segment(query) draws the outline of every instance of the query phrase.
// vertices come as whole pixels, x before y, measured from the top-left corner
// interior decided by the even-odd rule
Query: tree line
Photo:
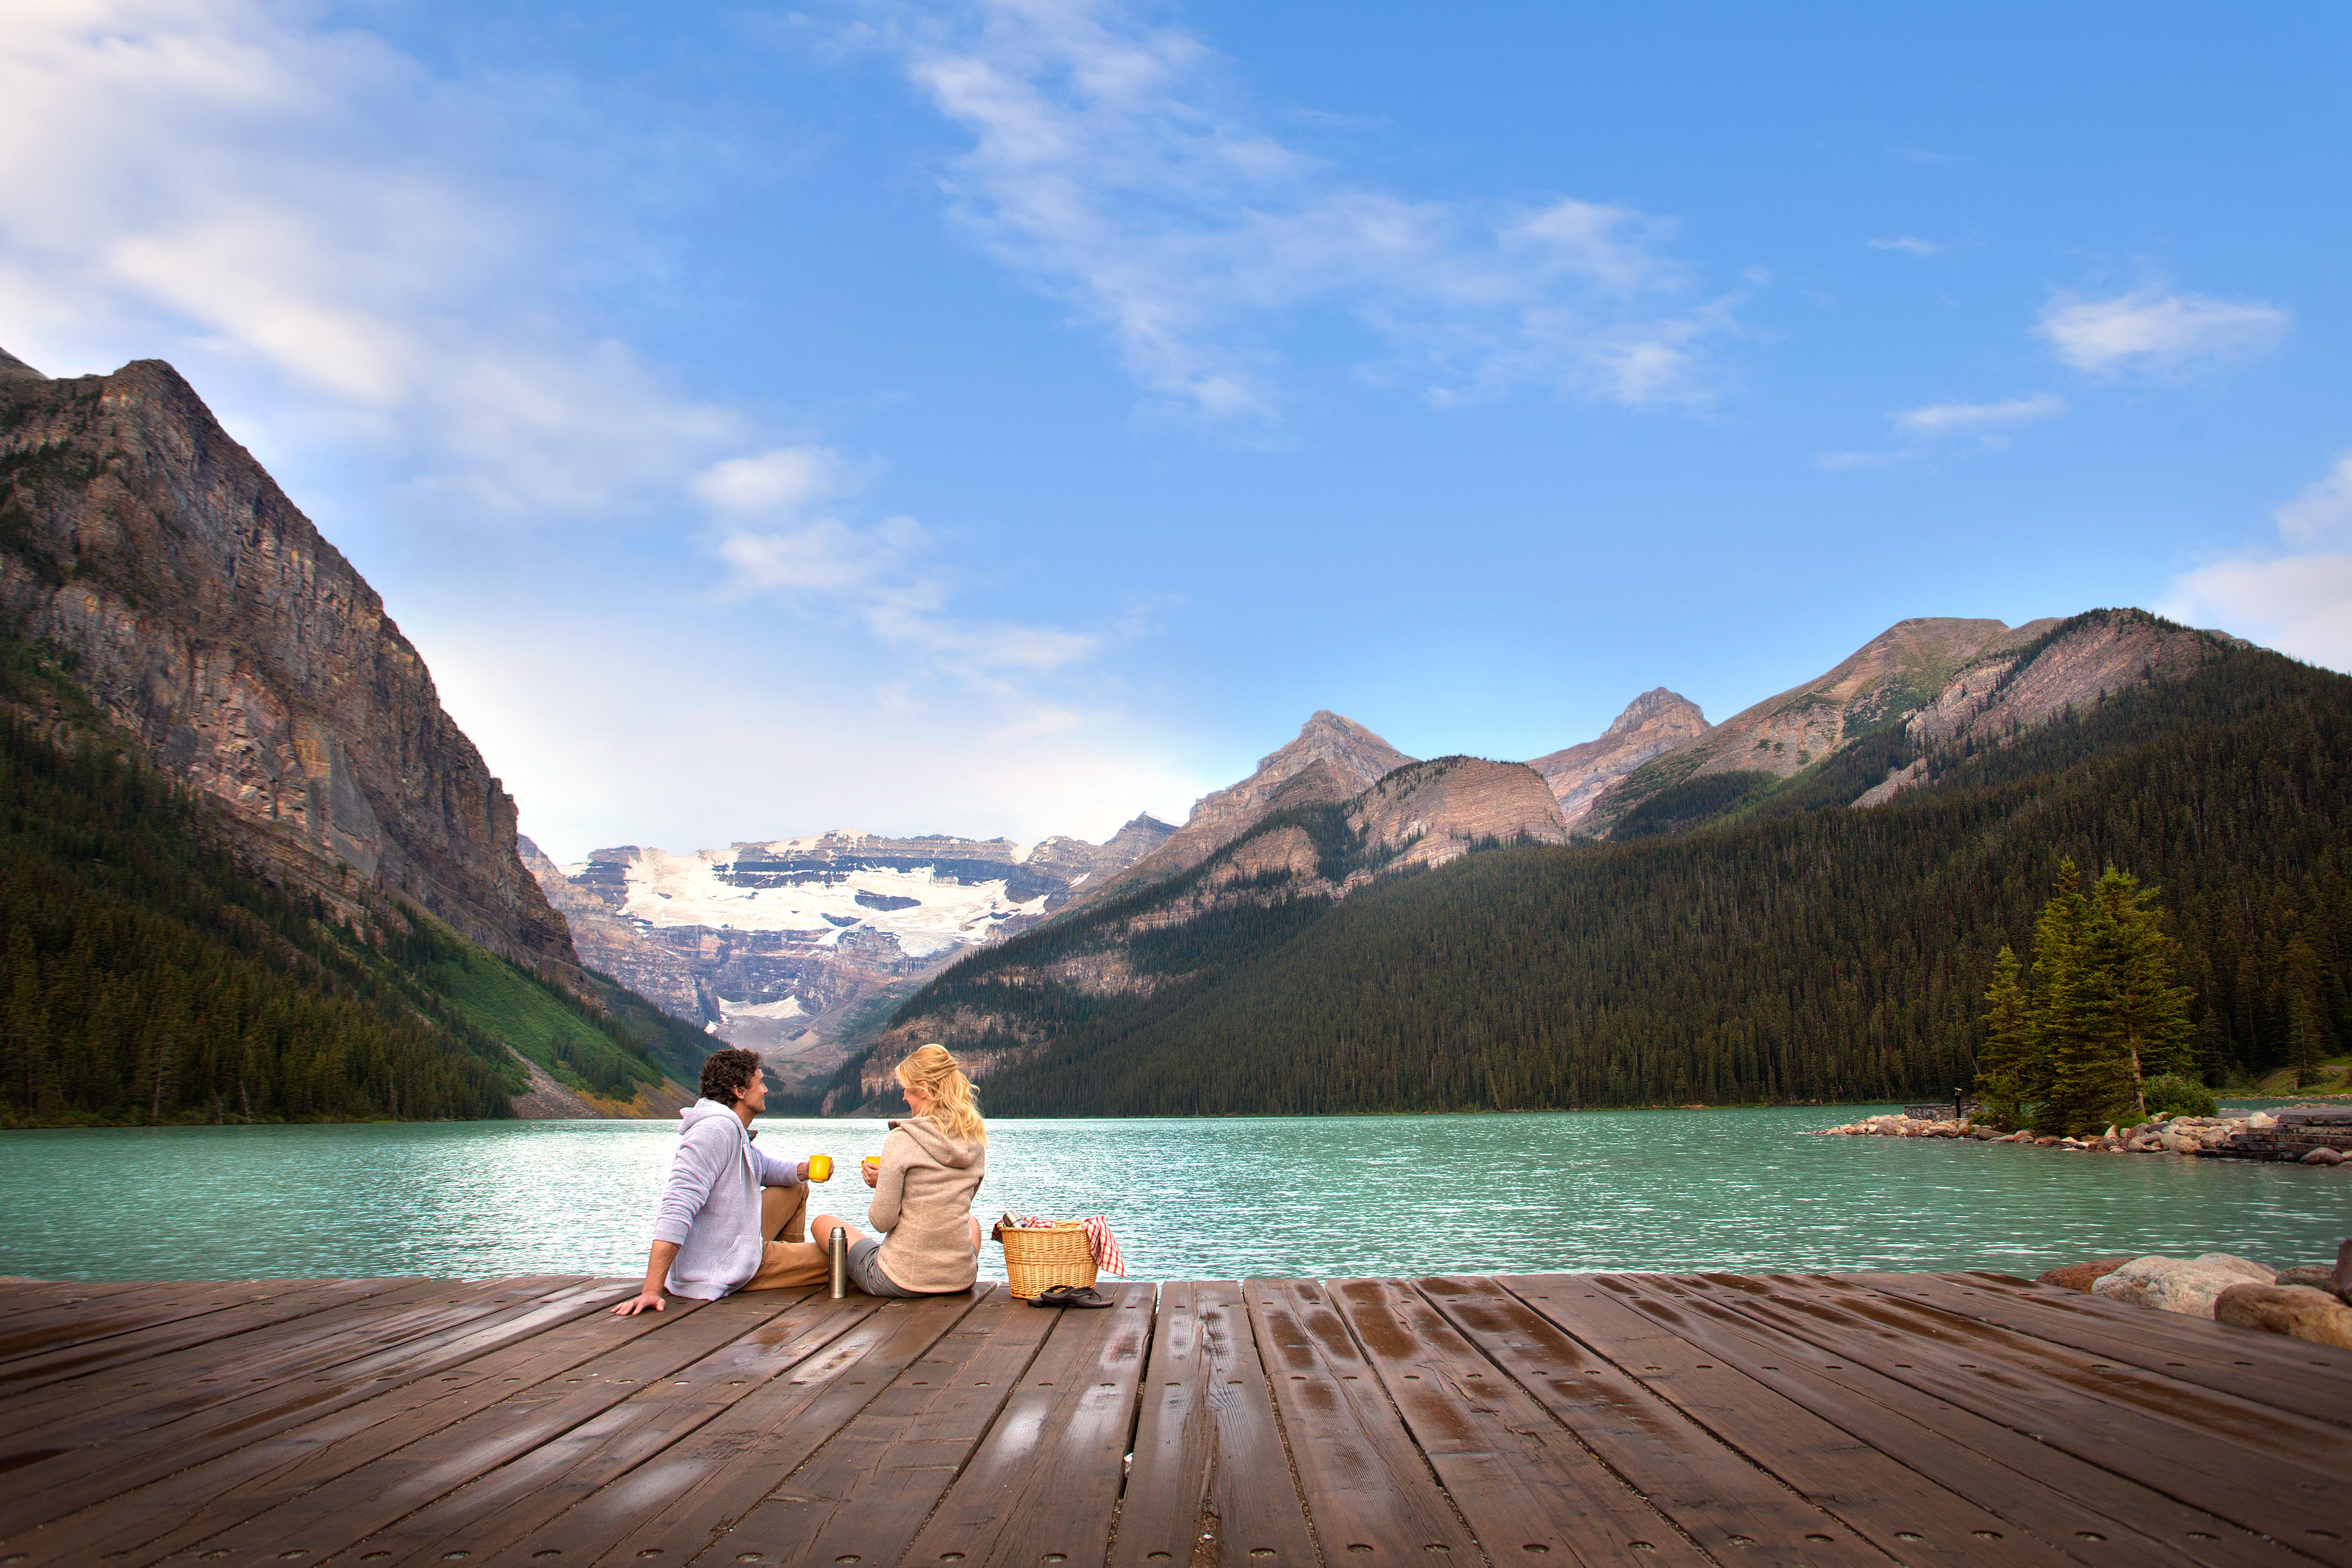
[[[1974,1080],[1987,1036],[1982,1004],[2002,946],[2023,950],[2063,863],[2115,868],[2156,891],[2137,904],[2169,931],[2187,1035],[2162,1047],[2210,1083],[2282,1066],[2298,1049],[2328,1053],[2347,1037],[2347,973],[2352,966],[2352,680],[2257,650],[2231,650],[2184,680],[2137,685],[2037,729],[1975,738],[1934,756],[1933,782],[1872,810],[1833,805],[1874,780],[1821,775],[1801,796],[1696,832],[1621,843],[1499,849],[1381,880],[1339,904],[1304,899],[1213,914],[1130,944],[1114,932],[1151,891],[972,955],[904,1005],[898,1017],[952,1033],[958,1018],[989,1020],[953,1044],[1008,1053],[984,1086],[992,1113],[1172,1115],[1937,1098]],[[1089,994],[1045,976],[1044,959],[1121,945],[1141,984],[1128,994]],[[1877,769],[1900,747],[1883,740],[1855,769]]]

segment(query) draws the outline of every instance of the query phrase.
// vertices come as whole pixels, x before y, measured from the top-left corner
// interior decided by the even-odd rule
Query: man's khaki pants
[[[761,1192],[761,1234],[767,1238],[760,1268],[741,1289],[747,1290],[817,1285],[830,1282],[830,1261],[823,1247],[803,1239],[809,1186],[803,1184],[789,1187],[764,1187]]]

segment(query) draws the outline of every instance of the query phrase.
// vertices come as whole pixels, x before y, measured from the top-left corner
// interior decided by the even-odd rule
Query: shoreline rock
[[[2007,1134],[1974,1120],[1921,1119],[1904,1113],[1886,1113],[1818,1131],[1819,1136],[1878,1136],[1956,1139],[1995,1143],[2024,1144],[2088,1152],[2241,1158],[2293,1162],[2315,1169],[2352,1169],[2352,1151],[2327,1145],[2282,1152],[2274,1147],[2281,1124],[2277,1116],[2260,1110],[2239,1116],[2184,1117],[2160,1112],[2140,1126],[2123,1131],[2112,1125],[2097,1136],[2084,1139],[2051,1137],[2023,1131]],[[2341,1142],[2346,1135],[2331,1129],[2322,1135]],[[2289,1140],[2300,1138],[2301,1129],[2289,1129]]]

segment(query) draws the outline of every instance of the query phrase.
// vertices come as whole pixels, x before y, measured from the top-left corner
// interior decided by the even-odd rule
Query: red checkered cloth
[[[1091,1256],[1098,1269],[1125,1279],[1127,1272],[1119,1247],[1104,1216],[1096,1215],[1080,1222],[1086,1233]],[[1024,1228],[1052,1228],[1056,1222],[1034,1215],[1016,1215],[1007,1213],[1000,1222],[1000,1227]]]

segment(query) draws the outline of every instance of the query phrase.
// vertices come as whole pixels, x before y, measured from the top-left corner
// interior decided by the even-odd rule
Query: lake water
[[[1940,1141],[1803,1137],[1859,1114],[1853,1106],[1424,1117],[994,1121],[979,1212],[1108,1216],[1137,1279],[1610,1270],[1997,1268],[2030,1274],[2053,1264],[2107,1254],[2237,1252],[2277,1266],[2329,1259],[2352,1227],[2352,1173],[2154,1156],[2114,1157]],[[676,1141],[674,1122],[475,1122],[0,1133],[0,1274],[87,1279],[641,1272],[651,1214]],[[866,1194],[854,1162],[881,1146],[881,1122],[761,1121],[762,1147],[782,1153],[831,1152],[842,1168],[814,1203],[862,1223]],[[1002,1278],[1002,1251],[988,1247],[982,1273]]]

